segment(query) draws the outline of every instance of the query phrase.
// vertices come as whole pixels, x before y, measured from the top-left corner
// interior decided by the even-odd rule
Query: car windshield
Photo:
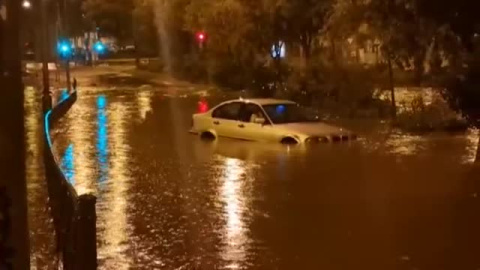
[[[309,113],[302,107],[297,104],[273,104],[271,105],[264,105],[263,107],[265,111],[271,120],[275,124],[281,124],[303,122],[315,122],[319,118]]]

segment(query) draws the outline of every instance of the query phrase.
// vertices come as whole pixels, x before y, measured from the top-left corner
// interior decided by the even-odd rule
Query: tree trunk
[[[357,37],[355,37],[355,55],[356,59],[355,59],[357,64],[360,64],[360,45]]]
[[[479,132],[479,140],[477,144],[477,152],[476,154],[475,163],[480,164],[480,130]]]
[[[418,85],[420,85],[422,81],[424,72],[425,72],[424,62],[426,53],[423,49],[419,49],[417,53],[415,54],[414,59],[414,65],[415,83]]]
[[[336,46],[335,39],[333,35],[330,35],[330,39],[331,53],[331,59],[333,64],[336,65],[337,61],[337,57]]]
[[[40,16],[41,34],[42,32],[41,41],[41,51],[39,54],[41,55],[42,65],[43,89],[42,95],[43,107],[43,111],[45,112],[51,109],[52,103],[50,92],[50,82],[48,66],[50,52],[49,54],[49,27],[47,11],[48,5],[47,7],[46,1],[42,1],[40,8]]]
[[[308,34],[307,34],[303,36],[301,40],[301,45],[303,53],[304,67],[307,67],[309,64],[311,56],[311,39]]]
[[[311,57],[311,46],[309,42],[307,42],[304,46],[304,53],[305,61],[308,65],[308,63]]]
[[[391,93],[391,99],[392,113],[392,117],[395,118],[396,118],[396,110],[397,112],[395,97],[394,81],[393,72],[392,61],[390,53],[387,57],[388,62],[389,80],[389,86]]]
[[[135,64],[138,69],[140,66],[139,46],[138,42],[137,25],[136,17],[135,12],[135,8],[132,12],[132,33],[134,46],[135,50],[134,55],[135,53]]]
[[[21,1],[15,0],[6,0],[6,19],[0,15],[0,41],[2,49],[0,53],[0,65],[3,69],[0,78],[0,170],[1,174],[0,181],[0,269],[30,269],[30,262],[29,241],[27,211],[27,196],[25,172],[24,108],[23,99],[23,90],[21,68],[21,50],[19,33],[21,6]]]

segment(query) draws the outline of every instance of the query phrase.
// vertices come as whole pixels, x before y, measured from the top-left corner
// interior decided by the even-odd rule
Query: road
[[[90,192],[98,195],[97,212],[99,269],[403,269],[478,269],[480,265],[480,210],[479,168],[472,165],[476,149],[477,135],[473,131],[460,135],[442,134],[414,136],[391,133],[384,125],[350,122],[345,124],[363,136],[357,143],[322,145],[306,148],[222,139],[215,142],[203,142],[196,136],[188,133],[199,97],[195,92],[176,91],[174,84],[160,87],[100,89],[92,86],[80,91],[78,101],[57,127],[54,137],[55,150],[65,173],[80,194]],[[44,234],[35,233],[35,252],[46,253]],[[212,96],[207,99],[212,106],[227,96]],[[37,197],[31,203],[38,213],[43,201]],[[40,221],[33,220],[37,232],[45,230]]]

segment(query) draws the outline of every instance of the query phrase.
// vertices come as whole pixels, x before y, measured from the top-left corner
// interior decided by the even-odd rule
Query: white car
[[[239,99],[225,102],[206,112],[193,115],[193,124],[191,132],[199,135],[203,138],[211,138],[226,137],[245,140],[278,142],[286,144],[295,144],[329,142],[337,142],[353,140],[358,137],[348,130],[320,122],[315,119],[309,119],[304,111],[299,105],[294,102],[286,100],[268,99]]]

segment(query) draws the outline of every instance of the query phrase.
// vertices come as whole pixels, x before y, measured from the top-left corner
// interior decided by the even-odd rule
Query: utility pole
[[[67,2],[66,0],[63,0],[63,18],[62,23],[63,21],[63,28],[62,26],[63,31],[63,35],[69,42],[70,34],[68,20],[69,15],[68,11]],[[71,90],[71,84],[70,65],[70,56],[65,59],[66,63],[66,68],[65,66],[66,71],[66,75],[67,89],[69,93]]]
[[[135,8],[132,12],[132,32],[134,45],[135,51],[135,64],[138,69],[140,66],[140,55],[138,43],[137,24],[137,17],[135,13]]]
[[[397,113],[396,103],[395,96],[395,89],[393,72],[392,61],[392,55],[389,50],[388,53],[387,59],[388,63],[388,67],[389,81],[389,86],[391,93],[391,102],[392,116],[395,120]]]
[[[0,96],[0,269],[16,269],[23,270],[29,269],[30,265],[29,241],[27,211],[27,200],[25,166],[24,110],[23,100],[24,96],[22,81],[20,36],[19,36],[21,1],[15,0],[0,0],[0,6],[2,10],[0,18],[0,43],[2,43],[0,54],[0,83],[1,87]]]
[[[42,31],[41,40],[41,55],[42,63],[43,85],[43,93],[42,97],[43,101],[43,108],[44,112],[48,111],[52,106],[52,100],[50,92],[50,83],[48,65],[50,52],[49,35],[47,16],[48,8],[48,0],[40,0],[40,9],[41,33]]]

